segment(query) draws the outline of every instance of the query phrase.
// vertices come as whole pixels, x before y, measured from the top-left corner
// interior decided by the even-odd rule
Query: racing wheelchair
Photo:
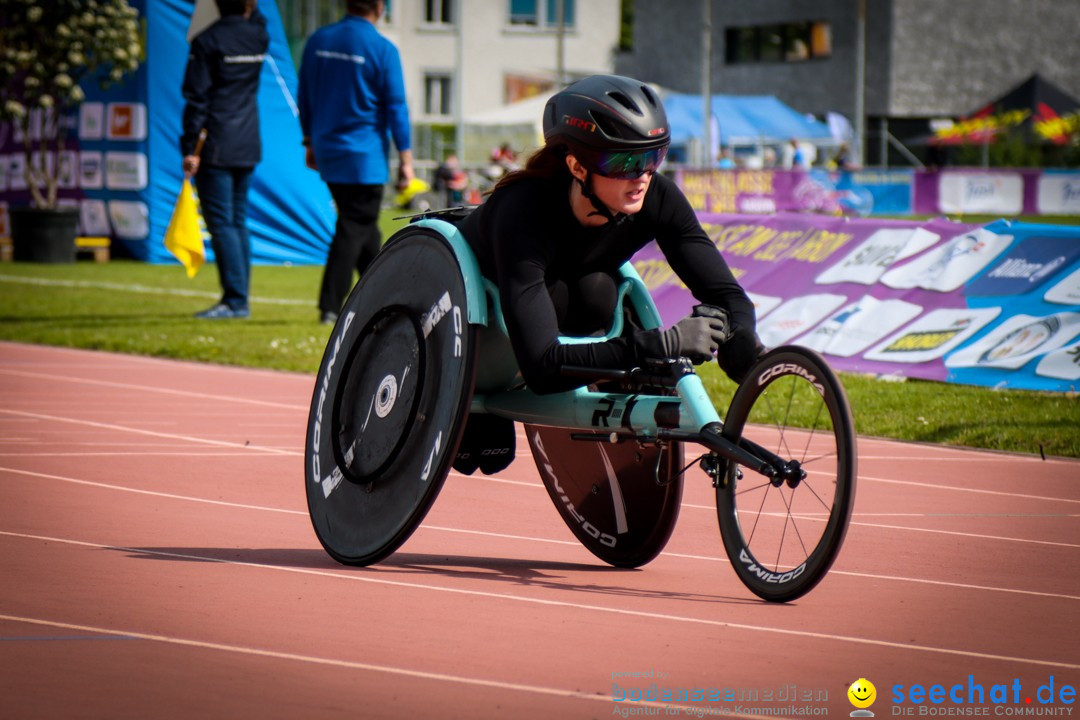
[[[629,568],[642,566],[663,551],[677,520],[686,470],[696,463],[712,481],[723,546],[739,579],[754,593],[767,601],[786,602],[806,594],[824,577],[840,549],[852,511],[856,478],[856,442],[850,410],[841,383],[817,353],[797,346],[782,346],[764,353],[735,392],[723,421],[687,358],[669,359],[631,370],[563,368],[564,374],[589,379],[593,384],[568,392],[539,396],[523,384],[506,334],[497,288],[483,277],[471,248],[455,226],[438,216],[424,216],[393,235],[354,288],[330,336],[316,380],[306,433],[305,480],[309,512],[318,540],[334,559],[348,565],[371,565],[394,553],[421,523],[454,464],[466,426],[487,416],[522,423],[540,476],[557,510],[577,539],[604,563]],[[564,337],[560,343],[596,342],[620,335],[628,322],[645,329],[660,327],[662,321],[647,289],[630,262],[622,266],[618,307],[606,337]],[[692,463],[683,462],[688,445],[705,451]]]

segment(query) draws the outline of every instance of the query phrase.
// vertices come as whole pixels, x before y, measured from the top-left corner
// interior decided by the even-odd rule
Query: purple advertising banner
[[[810,171],[770,169],[695,170],[681,169],[676,172],[675,178],[696,211],[708,213],[737,213],[770,214],[780,211],[811,212],[840,216],[864,216],[883,213],[906,214],[912,211],[912,172],[908,170],[871,170],[848,172],[828,171],[815,169]]]
[[[699,214],[701,222],[756,306],[760,339],[769,347],[792,343],[811,347],[823,353],[834,368],[845,371],[1043,390],[1075,391],[1080,374],[1080,229],[1003,222],[983,226],[940,219],[926,222],[861,220],[801,214],[780,214],[772,216]],[[633,263],[652,294],[665,323],[674,324],[696,303],[653,243],[635,256]],[[1055,353],[1063,356],[1046,365],[1042,356]]]
[[[1080,215],[1080,171],[998,168],[961,168],[942,170],[876,169],[849,171],[759,169],[697,170],[683,168],[676,171],[675,178],[697,212],[719,214],[770,214],[778,212],[809,212],[836,216],[865,217],[879,215],[964,215],[977,214],[1001,217],[1024,215]]]

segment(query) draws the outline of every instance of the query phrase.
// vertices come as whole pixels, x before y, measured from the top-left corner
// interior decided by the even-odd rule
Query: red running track
[[[864,677],[877,687],[876,717],[925,712],[969,713],[982,692],[986,715],[1071,714],[1067,688],[1080,685],[1080,463],[860,438],[860,478],[852,527],[834,570],[813,593],[788,606],[761,603],[740,584],[723,555],[709,483],[700,472],[688,478],[680,520],[665,553],[644,568],[624,571],[603,565],[577,543],[557,515],[527,454],[496,477],[451,475],[427,520],[399,552],[372,568],[341,567],[324,554],[309,523],[303,489],[303,437],[313,377],[0,342],[0,718],[595,718],[630,715],[849,716],[848,685]],[[678,703],[615,701],[613,696],[668,690],[687,693]],[[944,701],[912,703],[911,686],[943,686]],[[1053,682],[1054,702],[1041,703]]]

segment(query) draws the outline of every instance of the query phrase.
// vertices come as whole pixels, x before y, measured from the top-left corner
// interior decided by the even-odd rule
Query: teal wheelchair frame
[[[497,288],[483,276],[469,244],[454,225],[437,217],[422,217],[392,237],[351,294],[328,343],[312,399],[305,454],[308,506],[317,536],[330,555],[344,564],[367,565],[388,557],[419,525],[447,477],[469,418],[486,415],[523,424],[539,473],[559,514],[582,544],[605,562],[622,567],[642,566],[662,551],[676,522],[686,470],[697,463],[715,487],[719,525],[725,549],[738,577],[754,593],[769,601],[790,601],[808,592],[824,577],[840,549],[849,522],[857,474],[855,432],[843,388],[820,355],[798,346],[779,347],[762,356],[736,391],[723,421],[702,381],[686,358],[666,359],[635,369],[562,368],[564,373],[591,384],[568,392],[538,396],[522,382],[507,336]],[[620,335],[628,321],[643,329],[659,328],[662,320],[645,285],[629,262],[620,269],[619,304],[607,336],[559,338],[562,343],[601,342]],[[688,466],[682,463],[687,446],[700,446],[706,451]]]

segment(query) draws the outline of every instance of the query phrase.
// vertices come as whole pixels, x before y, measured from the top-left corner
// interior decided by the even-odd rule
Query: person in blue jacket
[[[338,216],[324,271],[319,299],[322,323],[334,322],[352,286],[354,270],[362,274],[381,247],[381,236],[377,221],[387,179],[390,136],[399,153],[397,188],[406,187],[414,176],[409,119],[401,60],[397,48],[374,27],[386,8],[384,0],[346,0],[346,16],[338,22],[317,30],[306,42],[299,75],[298,104],[308,166],[319,171],[337,206]]]
[[[194,177],[205,222],[210,235],[223,293],[221,300],[195,317],[208,319],[245,318],[250,315],[248,298],[251,262],[251,246],[247,225],[247,198],[251,175],[261,158],[261,149],[257,95],[261,69],[269,44],[265,17],[256,9],[256,0],[216,0],[221,18],[192,40],[182,88],[185,101],[180,142],[184,174]],[[204,129],[207,135],[200,154],[196,150],[199,136]]]

